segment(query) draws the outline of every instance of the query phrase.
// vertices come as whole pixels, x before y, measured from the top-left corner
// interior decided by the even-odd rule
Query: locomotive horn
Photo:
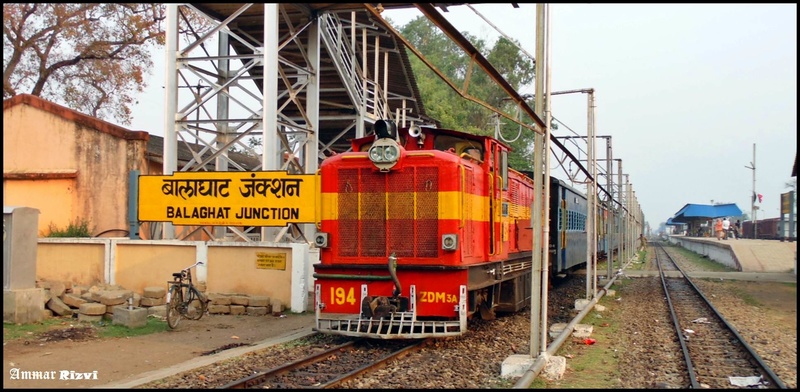
[[[420,127],[413,124],[412,124],[409,129],[408,132],[411,137],[418,137],[421,135],[421,131]]]

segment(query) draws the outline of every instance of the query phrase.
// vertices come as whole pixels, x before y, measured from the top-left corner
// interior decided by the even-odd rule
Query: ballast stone
[[[518,354],[512,355],[505,359],[501,365],[501,377],[506,378],[518,378],[523,376],[533,365],[536,359],[528,355]],[[546,365],[542,371],[542,376],[549,380],[558,380],[562,379],[566,369],[566,358],[562,356],[552,356],[547,359]]]
[[[556,339],[566,328],[568,324],[566,323],[555,323],[550,326],[549,331],[549,335],[552,339]]]
[[[590,337],[593,331],[593,327],[592,325],[584,324],[576,324],[572,336],[578,338],[586,338]]]
[[[528,355],[516,354],[508,357],[501,363],[501,377],[506,378],[517,378],[522,376],[534,363],[535,359]]]
[[[562,379],[566,369],[566,358],[562,356],[551,356],[548,360],[541,374],[544,378],[551,381],[560,380]]]

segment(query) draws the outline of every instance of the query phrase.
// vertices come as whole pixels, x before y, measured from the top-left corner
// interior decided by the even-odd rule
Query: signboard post
[[[795,215],[793,207],[794,205],[795,191],[791,191],[786,193],[781,194],[781,203],[780,236],[779,236],[782,242],[788,239],[791,243],[796,236],[795,227]],[[786,220],[785,216],[788,216],[788,223]]]

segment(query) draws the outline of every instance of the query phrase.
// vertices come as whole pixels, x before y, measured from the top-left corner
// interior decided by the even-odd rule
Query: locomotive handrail
[[[314,209],[315,221],[315,231],[321,231],[322,213],[322,196],[320,175],[321,171],[318,167],[315,174],[316,176],[316,182],[315,186],[316,196],[316,208]]]
[[[494,177],[492,173],[488,173],[489,181],[489,201],[490,205],[489,212],[489,220],[490,224],[489,227],[489,231],[491,242],[489,255],[492,256],[499,254],[495,252],[497,239],[496,239],[494,223],[494,209],[495,205],[493,196],[494,190]]]
[[[461,217],[460,222],[460,228],[464,228],[465,224],[465,217],[466,215],[464,206],[465,198],[465,179],[466,175],[465,172],[465,168],[461,164],[459,174],[460,172],[461,188],[459,194],[459,199],[460,197],[459,203],[461,207],[459,211]]]
[[[313,273],[313,278],[330,279],[345,280],[356,279],[374,281],[384,281],[393,280],[392,276],[365,275],[359,275],[337,274],[325,274]]]
[[[500,225],[502,231],[503,229],[503,219],[502,211],[503,201],[502,194],[504,187],[504,179],[501,174],[498,178],[500,182],[499,187],[500,191],[499,203],[500,204],[495,206],[498,211],[497,214],[498,214],[497,219]],[[503,245],[502,234],[501,232],[500,238],[498,242],[499,246],[498,253],[496,254],[503,254]]]

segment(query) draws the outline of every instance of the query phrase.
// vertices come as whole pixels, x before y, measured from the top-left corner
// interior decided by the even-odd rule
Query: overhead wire
[[[465,4],[466,6],[493,28],[496,32],[504,37],[532,61],[535,66],[536,62],[535,57],[525,50],[517,41],[506,34],[469,4]],[[596,182],[596,180],[580,162],[579,158],[574,156],[569,150],[554,137],[551,134],[551,141],[557,146],[561,148],[562,152],[571,157],[579,167],[579,171],[583,170],[586,175]],[[580,135],[565,124],[551,115],[552,119],[563,125],[575,135],[580,137]],[[598,188],[611,198],[611,193],[602,186],[598,184]],[[563,163],[559,162],[559,166],[566,171],[572,181],[573,177],[569,171],[563,167]],[[580,152],[586,154],[575,141],[572,141],[573,145],[577,147]],[[497,134],[501,140],[506,141],[506,140],[498,130]],[[552,146],[550,147],[551,153],[556,154],[556,152]],[[612,198],[617,204],[621,205],[621,202]],[[519,135],[513,140],[518,140]],[[520,133],[521,135],[521,124],[520,126]]]

